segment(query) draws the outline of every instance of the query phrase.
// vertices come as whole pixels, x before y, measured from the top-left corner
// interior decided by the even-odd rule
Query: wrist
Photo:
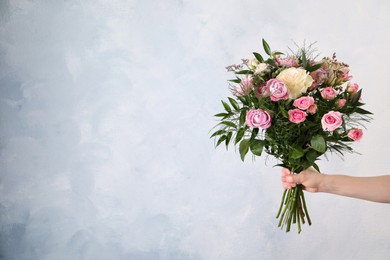
[[[328,192],[329,187],[328,186],[330,176],[324,173],[319,173],[318,176],[318,192]]]

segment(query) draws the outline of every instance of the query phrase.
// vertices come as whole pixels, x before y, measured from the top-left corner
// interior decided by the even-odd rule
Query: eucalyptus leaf
[[[314,162],[317,158],[320,155],[313,149],[309,149],[306,153],[305,155],[306,159],[310,162]]]
[[[304,151],[300,148],[294,148],[290,151],[289,156],[292,159],[298,159],[304,156]]]
[[[310,142],[313,149],[321,153],[324,153],[326,150],[326,143],[324,137],[320,135],[316,135],[312,137],[311,142]]]

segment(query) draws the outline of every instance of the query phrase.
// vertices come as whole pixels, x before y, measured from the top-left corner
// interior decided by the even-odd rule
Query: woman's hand
[[[303,189],[310,192],[317,192],[321,191],[322,182],[323,182],[324,175],[319,173],[314,169],[313,168],[309,168],[300,172],[299,174],[292,174],[290,170],[283,168],[282,171],[282,186],[286,189],[290,189],[294,187],[299,184],[303,184]]]

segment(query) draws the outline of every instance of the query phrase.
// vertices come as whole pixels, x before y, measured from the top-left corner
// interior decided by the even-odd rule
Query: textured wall
[[[230,78],[224,67],[261,50],[261,38],[266,38],[273,48],[283,51],[297,43],[317,41],[321,56],[330,56],[336,50],[340,59],[350,64],[353,77],[364,90],[364,99],[375,116],[363,140],[354,147],[363,155],[347,155],[345,161],[333,156],[319,163],[323,171],[366,176],[389,173],[388,161],[388,84],[390,77],[388,70],[390,35],[390,5],[388,1],[326,1],[310,0],[300,1],[166,0],[162,1],[88,0],[50,1],[2,0],[0,7],[0,259],[277,259],[385,259],[390,253],[389,206],[323,194],[307,194],[307,199],[314,226],[304,226],[303,234],[287,234],[277,229],[275,215],[282,191],[280,183],[280,169],[270,167],[276,162],[270,159],[266,165],[263,158],[242,163],[232,147],[228,153],[223,149],[214,150],[208,131],[216,123],[211,116],[221,110],[219,100],[229,95],[226,80]]]

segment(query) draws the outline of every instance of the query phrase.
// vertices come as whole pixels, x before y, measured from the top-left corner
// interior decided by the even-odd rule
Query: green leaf
[[[254,52],[253,53],[254,55],[257,60],[261,63],[265,62],[264,61],[263,57],[258,53]]]
[[[326,146],[325,139],[320,135],[316,135],[312,137],[311,141],[311,145],[313,149],[321,153],[324,153],[326,150]]]
[[[260,128],[253,128],[250,139],[252,140],[256,138],[255,137],[258,135],[259,129]]]
[[[217,147],[224,141],[226,140],[227,136],[226,135],[222,135],[218,140],[216,146]]]
[[[238,96],[240,97],[236,97],[243,103],[241,104],[248,106],[248,102],[246,98],[247,97],[242,96]]]
[[[317,158],[319,155],[314,149],[310,149],[305,155],[306,159],[310,162],[314,162]]]
[[[223,121],[219,123],[222,124],[223,124],[230,127],[235,128],[237,127],[236,124],[230,121]]]
[[[237,144],[243,137],[245,133],[246,129],[244,128],[240,128],[237,132],[237,134],[235,140],[235,144]]]
[[[268,43],[263,39],[262,38],[262,42],[264,50],[267,54],[271,56],[272,55],[270,47]]]
[[[314,162],[312,166],[320,173],[320,169],[318,165],[315,163]]]
[[[301,55],[302,63],[303,67],[306,69],[308,65],[306,55],[304,50],[302,50],[302,57]]]
[[[294,148],[290,151],[289,156],[292,159],[298,159],[304,156],[304,152],[302,148],[292,147]]]
[[[227,132],[224,130],[219,130],[215,132],[209,137],[211,138],[215,137],[215,136],[224,134]]]
[[[274,55],[272,56],[280,55],[284,55],[284,53],[277,51],[272,53]]]
[[[274,67],[276,67],[276,64],[274,60],[272,59],[268,59],[264,62],[268,64],[269,64]]]
[[[239,110],[240,108],[238,104],[233,98],[229,97],[228,98],[230,103],[233,107],[235,110]]]
[[[241,81],[242,80],[238,78],[236,79],[228,80],[228,81],[236,83],[240,83]]]
[[[253,71],[249,70],[242,70],[240,71],[234,73],[236,74],[253,74]]]
[[[239,146],[239,149],[241,160],[244,161],[245,155],[248,153],[250,144],[250,140],[249,139],[245,139],[243,140],[242,140]]]
[[[306,69],[308,72],[312,72],[317,70],[322,67],[322,63],[321,63],[319,64],[318,64],[311,66]]]
[[[231,132],[230,132],[227,134],[227,138],[225,140],[226,149],[228,149],[228,146],[229,144],[233,133]]]
[[[231,108],[230,107],[226,102],[222,101],[221,101],[224,107],[227,112],[231,112]]]
[[[356,113],[365,114],[374,114],[370,112],[361,108],[356,108],[355,111]]]
[[[227,113],[219,113],[217,114],[213,115],[216,117],[224,117],[230,115]]]
[[[258,156],[262,156],[261,155],[264,145],[264,141],[256,139],[253,139],[250,144],[250,149],[253,154]]]
[[[352,99],[351,102],[352,104],[356,104],[359,100],[361,96],[362,89],[360,89],[355,95]]]
[[[246,110],[242,110],[240,113],[239,124],[241,126],[245,123],[246,119]]]

